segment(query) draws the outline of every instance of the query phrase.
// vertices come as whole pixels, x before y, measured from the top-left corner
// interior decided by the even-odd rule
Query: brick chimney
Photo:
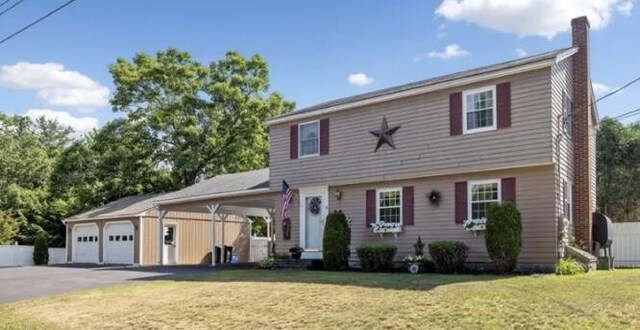
[[[587,245],[589,252],[592,248],[591,232],[592,228],[592,213],[595,209],[592,187],[595,182],[595,174],[592,170],[595,165],[595,157],[591,157],[594,150],[592,145],[594,141],[589,137],[592,129],[591,111],[591,91],[589,45],[589,32],[590,26],[586,16],[573,18],[571,22],[572,30],[572,41],[573,47],[577,47],[578,51],[573,57],[573,98],[574,104],[573,127],[574,167],[574,226],[576,243],[582,246]]]

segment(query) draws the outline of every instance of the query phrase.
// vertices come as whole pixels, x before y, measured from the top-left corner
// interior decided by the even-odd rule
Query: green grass
[[[124,285],[8,304],[0,305],[0,328],[19,329],[43,329],[200,328],[281,328],[351,328],[386,329],[470,328],[474,329],[513,328],[640,328],[640,270],[621,270],[573,276],[521,276],[515,277],[425,274],[421,275],[341,272],[249,271],[218,271],[204,277],[178,281],[162,281]]]

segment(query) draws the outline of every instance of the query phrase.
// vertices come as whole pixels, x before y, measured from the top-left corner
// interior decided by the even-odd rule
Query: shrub
[[[273,269],[275,265],[276,261],[276,258],[272,256],[268,257],[267,257],[259,261],[258,266],[258,268],[263,269]]]
[[[510,203],[501,205],[493,205],[489,207],[486,224],[485,244],[489,255],[494,265],[495,271],[499,273],[510,272],[514,270],[517,264],[522,244],[521,231],[522,233],[521,214],[514,204]]]
[[[364,244],[356,249],[357,255],[361,263],[363,271],[372,272],[390,270],[393,265],[393,259],[396,253],[397,249],[394,245],[388,244]]]
[[[48,240],[46,232],[39,232],[35,238],[33,254],[33,261],[35,265],[44,265],[48,264],[49,257],[48,244]]]
[[[464,243],[455,241],[435,241],[429,244],[429,252],[435,264],[435,271],[441,273],[455,273],[462,272],[467,258],[468,248]]]
[[[561,275],[576,275],[580,274],[585,273],[585,269],[581,263],[574,259],[570,257],[558,260],[556,266],[556,274]]]
[[[344,270],[348,268],[348,261],[350,253],[349,247],[351,239],[351,231],[346,216],[340,211],[334,211],[328,215],[324,226],[323,243],[323,262],[325,270]]]

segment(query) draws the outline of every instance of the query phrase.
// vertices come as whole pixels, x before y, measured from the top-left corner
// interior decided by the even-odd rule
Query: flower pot
[[[301,259],[302,252],[292,252],[291,255],[292,258],[295,259]]]
[[[408,263],[407,266],[408,272],[412,274],[416,274],[421,272],[423,269],[422,264],[418,263]]]

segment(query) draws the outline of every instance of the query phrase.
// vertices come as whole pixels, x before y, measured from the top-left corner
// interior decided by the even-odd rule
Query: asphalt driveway
[[[68,266],[38,266],[10,268],[0,268],[0,304],[8,302],[68,292],[78,290],[103,287],[119,284],[126,283],[196,276],[213,270],[207,267],[187,266],[113,267]]]

